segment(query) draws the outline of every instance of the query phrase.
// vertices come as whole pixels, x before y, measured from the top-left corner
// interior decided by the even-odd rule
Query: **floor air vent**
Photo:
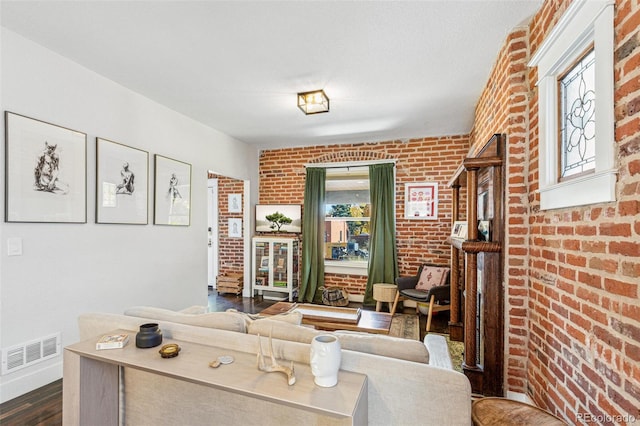
[[[57,356],[61,353],[60,332],[56,334],[10,347],[2,350],[2,375],[7,374],[20,369]]]

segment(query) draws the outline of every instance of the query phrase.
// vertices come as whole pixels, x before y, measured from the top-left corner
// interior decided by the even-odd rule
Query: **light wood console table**
[[[70,345],[64,349],[63,422],[65,426],[94,424],[117,425],[124,420],[119,417],[120,403],[121,369],[128,369],[172,379],[180,386],[201,385],[206,392],[210,390],[227,399],[268,404],[268,409],[284,415],[329,420],[332,424],[347,425],[366,425],[368,421],[367,376],[340,370],[338,385],[329,389],[315,386],[309,365],[294,363],[297,381],[293,386],[287,386],[285,375],[278,373],[265,373],[257,370],[255,354],[234,351],[196,343],[165,339],[162,344],[177,343],[182,349],[176,358],[162,359],[158,352],[159,348],[140,349],[135,346],[135,332],[114,329],[110,334],[126,332],[134,338],[125,348],[97,351],[95,347],[96,338]],[[213,369],[207,365],[219,355],[232,355],[235,359],[233,363]],[[180,401],[186,396],[177,392],[169,398],[176,411],[191,401]],[[243,418],[247,411],[238,410],[232,418],[225,417],[228,424],[247,424]],[[225,409],[213,403],[208,407],[213,412],[204,414],[211,424],[215,423],[216,410]],[[270,424],[266,413],[257,412],[257,417],[262,416],[262,424]],[[155,389],[149,389],[151,399]]]

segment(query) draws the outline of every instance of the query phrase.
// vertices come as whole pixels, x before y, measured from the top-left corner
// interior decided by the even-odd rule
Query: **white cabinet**
[[[268,299],[281,299],[285,296],[279,297],[273,293],[286,293],[290,302],[297,298],[299,283],[299,244],[297,239],[276,237],[254,237],[252,242],[253,264],[252,270],[253,294],[257,293]]]

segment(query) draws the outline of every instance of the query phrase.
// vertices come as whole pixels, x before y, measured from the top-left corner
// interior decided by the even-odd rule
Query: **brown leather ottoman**
[[[566,422],[546,411],[532,405],[521,402],[503,398],[491,397],[487,397],[475,401],[472,406],[472,418],[474,426],[503,425],[514,425],[559,426],[567,426]]]

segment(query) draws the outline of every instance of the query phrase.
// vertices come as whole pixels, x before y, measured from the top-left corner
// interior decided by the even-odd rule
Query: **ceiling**
[[[1,25],[157,102],[242,141],[264,148],[272,148],[405,139],[420,137],[466,134],[471,130],[474,109],[501,46],[512,29],[527,22],[543,0],[456,1],[452,0],[409,1],[1,1]],[[296,106],[296,93],[323,88],[332,102],[330,113],[305,116]]]

